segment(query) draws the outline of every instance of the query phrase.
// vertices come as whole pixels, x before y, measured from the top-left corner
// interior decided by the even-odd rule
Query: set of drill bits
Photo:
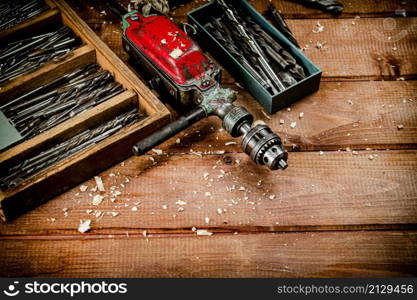
[[[119,83],[115,82],[113,77],[108,71],[102,70],[97,64],[92,64],[80,68],[36,89],[22,95],[6,103],[0,109],[24,138],[29,139],[81,113],[86,110],[95,106],[115,96],[123,91],[123,86]]]
[[[208,30],[240,63],[264,88],[274,95],[303,79],[306,77],[303,67],[299,65],[295,58],[286,50],[270,35],[264,30],[240,7],[233,2],[227,3],[222,0],[217,1],[224,13],[218,18],[212,17],[210,22],[205,26]]]
[[[0,4],[0,31],[8,29],[14,26],[22,23],[48,10],[50,7],[46,5],[44,0],[34,0],[30,1],[24,0],[2,0]]]
[[[6,173],[0,174],[0,189],[5,190],[12,188],[20,184],[26,179],[43,170],[97,143],[114,134],[121,129],[142,119],[145,115],[136,108],[119,115],[115,118],[94,128],[85,130],[69,139],[40,152],[35,154],[21,162],[7,169]]]
[[[11,42],[0,49],[0,86],[17,77],[27,73],[33,71],[51,60],[58,59],[81,45],[81,41],[79,37],[77,37],[69,27],[63,26],[57,30]]]

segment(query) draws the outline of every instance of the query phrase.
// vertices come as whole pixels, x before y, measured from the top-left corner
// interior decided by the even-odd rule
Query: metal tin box
[[[272,114],[309,94],[318,90],[320,84],[321,74],[321,70],[307,58],[303,52],[295,46],[282,34],[277,30],[258,12],[245,0],[236,0],[237,3],[243,7],[253,19],[256,22],[267,32],[279,42],[286,50],[290,52],[299,63],[304,67],[307,77],[286,89],[273,95],[266,90],[205,28],[211,18],[220,16],[222,11],[219,5],[215,2],[207,4],[192,11],[187,14],[189,23],[196,28],[196,38],[203,48],[211,53],[242,85],[247,90],[252,94],[268,113]]]

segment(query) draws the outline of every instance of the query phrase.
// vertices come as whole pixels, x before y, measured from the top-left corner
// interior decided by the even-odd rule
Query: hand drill
[[[129,13],[114,0],[108,6],[123,19],[123,35],[122,40],[124,48],[152,76],[149,82],[150,86],[159,91],[167,92],[175,103],[188,107],[192,107],[191,111],[166,126],[160,130],[138,142],[133,148],[133,152],[137,155],[143,154],[195,123],[204,118],[213,115],[221,118],[223,128],[233,137],[243,136],[241,143],[242,148],[257,165],[265,165],[272,170],[287,168],[287,152],[283,150],[281,140],[267,125],[253,125],[253,117],[244,107],[232,105],[237,96],[232,90],[220,87],[221,73],[220,68],[208,59],[197,44],[182,30],[166,16],[158,15],[142,16],[137,10]]]

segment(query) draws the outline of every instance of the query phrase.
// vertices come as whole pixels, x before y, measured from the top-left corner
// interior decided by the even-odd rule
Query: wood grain
[[[101,174],[106,189],[103,193],[91,191],[96,185],[94,179],[84,183],[90,190],[83,192],[76,188],[11,223],[0,226],[0,234],[9,235],[76,233],[80,219],[93,219],[92,234],[116,233],[128,229],[137,232],[146,229],[152,232],[189,231],[191,227],[203,227],[221,231],[236,231],[341,230],[345,230],[354,225],[379,225],[386,229],[391,224],[408,224],[415,227],[417,222],[417,151],[366,151],[355,155],[346,152],[306,153],[292,153],[289,157],[289,168],[283,172],[272,172],[263,167],[254,165],[246,155],[230,153],[223,155],[194,155],[154,156],[155,163],[147,156],[130,158],[125,163]],[[99,206],[92,205],[93,196],[98,194],[105,197]],[[97,218],[93,215],[96,210],[101,211],[104,215]],[[63,208],[68,208],[68,217],[64,216]],[[119,191],[121,196],[113,196],[113,191]],[[112,217],[110,212],[119,212],[118,216]],[[50,222],[47,218],[55,218],[56,222]],[[137,207],[138,211],[132,211],[132,207]],[[178,200],[187,202],[182,205]],[[206,223],[205,217],[211,219]]]
[[[408,277],[417,275],[417,235],[416,231],[406,232],[372,232],[287,233],[283,234],[215,234],[209,237],[198,237],[189,235],[144,237],[140,235],[95,236],[73,239],[57,236],[36,237],[1,239],[0,244],[0,275],[11,277],[145,277]]]

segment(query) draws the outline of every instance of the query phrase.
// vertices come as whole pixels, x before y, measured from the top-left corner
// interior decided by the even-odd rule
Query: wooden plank
[[[353,77],[353,79],[394,79],[405,76],[416,78],[412,75],[417,74],[417,65],[410,62],[416,61],[417,45],[415,41],[417,34],[417,18],[399,18],[387,20],[380,18],[362,18],[358,19],[329,19],[321,20],[320,24],[324,26],[324,31],[316,34],[312,30],[316,28],[317,20],[288,20],[289,25],[301,46],[307,45],[306,55],[322,69],[324,77],[343,78]],[[316,49],[317,43],[325,44],[322,49]]]
[[[398,11],[405,10],[408,17],[409,16],[417,16],[417,3],[413,1],[389,0],[391,1],[370,0],[366,1],[356,0],[339,0],[344,6],[343,13],[336,18],[348,18],[357,16],[366,17],[391,17],[395,16],[395,12]],[[299,19],[304,18],[330,18],[335,17],[330,14],[319,10],[305,7],[297,3],[285,0],[272,0],[273,4],[281,11],[285,18],[295,18]],[[249,1],[258,11],[263,13],[266,9],[269,0],[251,0]]]
[[[137,232],[145,229],[151,232],[188,231],[193,227],[222,231],[345,230],[354,225],[365,226],[374,225],[378,228],[387,228],[391,224],[409,224],[415,227],[417,223],[417,151],[365,151],[355,155],[346,152],[304,153],[290,153],[288,170],[272,172],[262,167],[255,166],[246,155],[230,153],[223,155],[176,155],[172,156],[154,155],[155,165],[149,156],[129,158],[123,166],[118,166],[101,174],[107,192],[90,191],[96,186],[94,178],[84,183],[89,189],[82,193],[78,187],[35,210],[11,222],[0,226],[0,234],[9,235],[76,233],[80,219],[93,219],[92,233],[110,234],[123,232],[128,229]],[[102,203],[96,206],[92,204],[93,195],[104,195]],[[93,214],[100,210],[103,214],[97,218]],[[68,216],[64,217],[64,208],[68,208]],[[111,212],[118,212],[119,216],[113,217]],[[50,218],[55,218],[55,222],[50,222]],[[187,202],[182,204],[179,200]],[[210,219],[207,224],[206,217]]]
[[[415,149],[417,145],[417,126],[416,109],[417,81],[397,81],[393,82],[377,81],[369,82],[322,82],[319,91],[297,102],[291,106],[291,111],[282,110],[269,117],[251,95],[234,85],[227,86],[238,91],[237,105],[245,106],[256,118],[265,122],[277,133],[281,136],[287,149],[292,150],[294,145],[297,151],[328,150],[336,150],[349,148],[356,150],[369,148],[376,149]],[[188,152],[190,148],[196,151],[206,151],[225,150],[229,152],[242,152],[239,144],[226,146],[225,143],[232,141],[240,142],[224,131],[220,131],[221,123],[217,117],[211,117],[200,122],[158,147],[171,153],[179,153]],[[298,123],[295,128],[291,128],[290,124],[294,121]],[[303,119],[298,118],[301,112],[305,113]],[[180,144],[175,143],[177,137],[181,140]],[[404,125],[403,129],[399,130],[397,125]],[[284,120],[284,124],[280,124],[280,120]]]
[[[90,236],[79,238],[56,236],[48,236],[0,239],[0,276],[5,277],[185,277],[411,277],[417,275],[417,235],[416,231],[404,232],[372,232],[361,232],[290,233],[286,234],[221,234],[208,237],[183,236],[152,236],[144,237],[140,235]]]
[[[364,19],[337,19],[321,20],[320,24],[324,25],[325,31],[317,34],[311,31],[316,28],[317,20],[289,20],[288,23],[300,44],[309,48],[304,52],[311,60],[323,70],[323,80],[395,80],[403,77],[407,79],[415,78],[417,71],[417,65],[410,62],[416,61],[417,45],[414,41],[417,37],[417,18],[393,19],[397,27],[393,30],[384,30],[384,18]],[[128,56],[121,47],[121,30],[119,24],[104,24],[96,28],[96,33],[118,56],[127,62]],[[234,79],[225,72],[222,82],[233,83]],[[317,43],[326,43],[323,49],[316,49]],[[391,35],[391,40],[387,39]]]

